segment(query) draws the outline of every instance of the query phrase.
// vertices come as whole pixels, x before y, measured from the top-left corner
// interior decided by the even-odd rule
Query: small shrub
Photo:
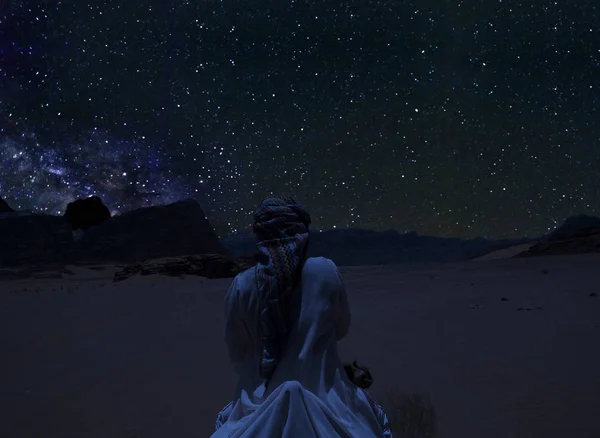
[[[435,408],[430,399],[428,394],[411,393],[411,394],[403,392],[397,388],[392,388],[387,391],[381,399],[381,403],[388,417],[390,428],[395,438],[435,438],[437,435],[437,420]]]

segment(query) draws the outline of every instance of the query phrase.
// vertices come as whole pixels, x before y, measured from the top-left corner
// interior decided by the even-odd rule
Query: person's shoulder
[[[233,294],[238,295],[246,288],[245,286],[252,283],[252,279],[250,278],[253,274],[254,270],[254,267],[251,267],[237,274],[233,279],[229,287],[229,295]]]
[[[330,259],[325,257],[319,256],[317,257],[311,257],[307,258],[305,262],[305,267],[306,265],[310,265],[313,267],[329,267],[327,268],[335,267],[337,268],[336,264]]]
[[[339,277],[339,272],[336,264],[330,259],[323,257],[311,257],[306,260],[303,271],[303,275],[313,276],[317,276],[323,280],[327,280],[336,281]]]
[[[252,289],[254,282],[254,266],[239,273],[233,278],[226,295],[226,301],[231,305],[241,306],[243,308],[248,305],[251,299]]]
[[[248,268],[241,272],[237,274],[235,278],[233,279],[236,280],[237,278],[237,281],[242,282],[248,281],[251,277],[253,278],[255,274],[255,272],[256,266],[251,266],[253,267]]]

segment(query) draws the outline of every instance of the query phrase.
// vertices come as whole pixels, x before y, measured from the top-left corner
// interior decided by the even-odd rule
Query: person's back
[[[298,292],[292,295],[292,318],[293,324],[287,339],[285,353],[269,383],[270,388],[288,380],[297,380],[307,389],[320,396],[325,396],[338,377],[346,375],[338,354],[337,341],[346,336],[350,323],[350,313],[343,284],[336,266],[331,260],[321,257],[306,259]]]
[[[347,334],[350,322],[350,315],[345,293],[335,265],[331,260],[321,257],[307,259],[302,271],[302,278],[292,295],[291,312],[292,325],[286,340],[285,354],[270,380],[269,385],[270,389],[285,380],[298,380],[312,391],[317,391],[322,378],[321,367],[315,368],[315,358],[323,356],[329,360],[327,370],[344,373],[343,367],[339,360],[336,342]],[[260,340],[261,320],[260,301],[252,286],[255,280],[253,268],[239,275],[233,282],[226,299],[228,308],[238,312],[227,311],[225,338],[231,358],[239,373],[256,375],[256,368],[262,347]],[[253,385],[260,380],[253,379],[243,386]]]
[[[284,298],[276,302],[278,313],[266,319],[266,305],[260,282],[260,270],[266,268],[260,264],[236,276],[227,294],[225,338],[231,359],[239,376],[239,381],[231,404],[220,413],[214,437],[226,436],[239,437],[366,437],[383,437],[383,432],[365,393],[349,381],[338,354],[337,341],[346,335],[351,320],[344,286],[337,267],[331,260],[319,257],[304,259],[298,270],[298,277]],[[262,375],[266,344],[275,354],[271,371]],[[265,332],[273,333],[282,332],[280,337],[272,336],[275,345],[270,344],[272,338],[265,338]]]

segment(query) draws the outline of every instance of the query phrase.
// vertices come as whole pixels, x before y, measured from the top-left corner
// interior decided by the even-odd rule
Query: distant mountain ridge
[[[0,218],[0,265],[9,266],[33,264],[71,263],[76,264],[104,262],[135,262],[155,258],[193,254],[215,254],[228,255],[226,249],[222,246],[198,202],[193,199],[189,199],[166,205],[142,208],[109,218],[97,226],[92,227],[76,238],[72,227],[64,216],[29,213],[24,215],[19,212],[3,214]]]
[[[415,232],[401,233],[394,230],[378,231],[363,229],[337,229],[320,232],[312,232],[310,237],[309,256],[322,256],[334,260],[337,264],[346,266],[391,264],[417,262],[443,262],[465,260],[481,256],[489,252],[519,244],[534,241],[528,238],[516,239],[490,240],[481,238],[467,239],[421,236]],[[230,236],[219,239],[224,247],[235,257],[246,257],[256,252],[254,236],[250,233],[245,233],[240,235]]]
[[[6,203],[0,216],[0,265],[103,262],[132,262],[164,257],[199,254],[218,254],[250,261],[257,250],[251,228],[235,235],[218,238],[197,201],[188,199],[165,205],[141,208],[109,218],[99,225],[77,235],[64,217],[12,210]],[[339,265],[351,266],[392,264],[418,262],[449,262],[473,259],[498,250],[526,243],[536,244],[528,254],[535,255],[539,244],[600,233],[600,218],[581,215],[568,218],[561,227],[542,237],[493,240],[481,238],[466,239],[423,236],[413,232],[401,233],[394,230],[378,231],[363,229],[337,229],[311,233],[309,256],[322,256],[332,259]],[[569,244],[569,253],[581,246],[586,252],[595,251],[595,244],[587,242],[581,245]],[[545,245],[544,254],[560,252],[562,247]]]
[[[419,235],[415,232],[400,233],[394,230],[378,231],[363,229],[342,229],[312,232],[308,256],[322,256],[333,259],[337,263],[345,266],[421,262],[448,262],[473,259],[478,258],[492,252],[528,243],[534,245],[518,257],[552,254],[564,254],[600,252],[600,247],[587,237],[600,234],[600,218],[586,215],[577,215],[566,219],[562,225],[549,233],[535,238],[502,239],[496,240],[482,238],[462,239]],[[234,257],[246,258],[256,252],[254,236],[248,231],[219,239],[225,247]],[[564,245],[553,245],[545,244],[569,239],[580,239],[581,241]]]

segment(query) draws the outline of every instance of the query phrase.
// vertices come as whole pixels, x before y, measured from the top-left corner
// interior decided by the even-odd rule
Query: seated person
[[[271,197],[263,201],[254,215],[254,228],[259,254],[257,266],[241,273],[233,280],[226,297],[225,339],[231,359],[239,378],[232,400],[218,415],[214,437],[280,437],[284,438],[339,437],[391,437],[385,414],[364,389],[351,382],[339,356],[336,343],[347,334],[350,323],[350,313],[343,281],[335,264],[327,258],[307,258],[310,217],[301,205],[288,197]]]

